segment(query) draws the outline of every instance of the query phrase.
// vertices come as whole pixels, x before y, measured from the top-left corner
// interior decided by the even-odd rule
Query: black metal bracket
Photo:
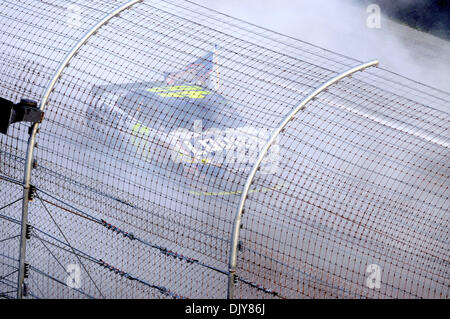
[[[28,263],[24,263],[24,278],[28,278],[29,276],[30,265]]]
[[[27,240],[31,239],[32,225],[28,224],[26,226],[26,239],[29,239]]]
[[[43,121],[44,112],[37,107],[37,102],[29,99],[21,99],[19,103],[15,104],[11,101],[1,98],[0,99],[0,133],[7,134],[8,127],[13,123],[19,122],[23,122],[39,123]]]
[[[29,187],[28,199],[31,203],[35,197],[36,193],[36,187],[30,184]]]

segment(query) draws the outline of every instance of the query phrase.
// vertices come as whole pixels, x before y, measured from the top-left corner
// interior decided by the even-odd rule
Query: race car
[[[132,149],[133,156],[159,167],[171,174],[177,172],[189,181],[190,192],[195,195],[212,196],[238,195],[249,172],[271,133],[270,129],[255,128],[242,119],[225,98],[217,92],[217,82],[212,86],[210,76],[214,69],[214,52],[212,51],[179,71],[164,74],[164,79],[158,82],[144,82],[101,86],[95,87],[92,101],[86,112],[86,125],[89,129],[89,134],[113,149],[127,150]],[[260,175],[270,175],[276,172],[278,160],[278,148],[275,144],[266,156],[258,173]],[[268,191],[272,189],[279,189],[280,185],[270,185],[252,191]]]

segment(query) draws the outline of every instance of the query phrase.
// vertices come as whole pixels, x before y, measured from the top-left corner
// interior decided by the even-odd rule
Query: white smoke
[[[446,91],[450,91],[450,43],[445,40],[398,23],[386,17],[381,9],[381,28],[368,28],[366,22],[370,14],[366,12],[367,6],[354,0],[220,0],[191,0],[194,2],[227,14],[322,47],[363,61],[378,59],[381,66],[395,72],[418,81]]]

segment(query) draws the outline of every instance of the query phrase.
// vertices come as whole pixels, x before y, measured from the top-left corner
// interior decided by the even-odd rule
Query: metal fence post
[[[23,194],[22,216],[21,225],[20,247],[17,298],[20,299],[23,297],[24,287],[23,288],[25,273],[26,241],[26,232],[28,221],[28,216],[30,196],[30,183],[32,166],[36,135],[38,131],[38,123],[34,123],[30,128],[30,134],[28,142],[26,159],[25,163],[23,185],[24,189]],[[90,30],[77,43],[69,52],[61,64],[50,82],[40,103],[39,110],[44,111],[50,95],[56,83],[59,79],[63,71],[70,61],[76,54],[79,50],[89,39],[93,35],[103,26],[109,22],[113,18],[117,16],[123,11],[128,9],[135,4],[144,1],[142,0],[134,0],[130,1],[108,14]]]
[[[309,95],[292,111],[285,118],[280,124],[272,133],[266,144],[259,155],[249,175],[248,176],[242,192],[238,208],[235,215],[230,243],[229,262],[229,267],[228,288],[227,297],[230,299],[234,298],[234,290],[237,279],[236,270],[236,266],[238,246],[241,221],[244,208],[245,201],[247,198],[249,190],[258,169],[266,154],[280,133],[295,116],[300,110],[304,109],[306,105],[318,95],[329,87],[356,72],[365,70],[366,68],[377,66],[379,62],[375,60],[370,62],[362,64],[338,75],[325,83]]]

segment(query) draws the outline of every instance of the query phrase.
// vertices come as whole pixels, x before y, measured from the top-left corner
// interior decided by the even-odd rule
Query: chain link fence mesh
[[[37,188],[29,209],[29,224],[33,225],[25,256],[29,267],[26,298],[226,298],[229,278],[230,239],[242,191],[256,159],[271,134],[300,102],[330,79],[361,64],[361,62],[221,14],[187,1],[143,1],[132,4],[101,26],[97,24],[128,1],[3,1],[1,7],[0,96],[16,102],[25,97],[40,101],[64,59],[90,30],[97,28],[62,70],[45,104],[45,117],[37,133],[31,184]],[[449,276],[448,233],[449,127],[448,118],[449,94],[414,82],[380,68],[371,68],[336,83],[313,99],[284,129],[264,159],[246,197],[238,246],[235,298],[448,298]],[[0,163],[1,181],[0,208],[21,197],[29,124],[19,123],[10,126],[7,135],[0,135]],[[1,297],[13,297],[17,286],[16,274],[19,254],[18,236],[21,222],[21,200],[1,210]]]

